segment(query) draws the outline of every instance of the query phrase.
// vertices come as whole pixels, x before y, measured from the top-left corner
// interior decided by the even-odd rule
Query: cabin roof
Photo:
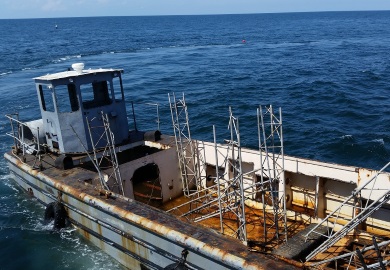
[[[107,73],[118,72],[123,73],[123,69],[106,69],[100,68],[98,69],[87,69],[83,70],[80,72],[73,70],[55,73],[49,74],[44,75],[39,77],[35,77],[34,80],[46,81],[50,81],[60,79],[76,77],[100,73]]]

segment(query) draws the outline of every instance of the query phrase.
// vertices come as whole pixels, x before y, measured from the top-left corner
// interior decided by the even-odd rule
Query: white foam
[[[7,75],[12,73],[12,71],[10,71],[8,72],[0,73],[0,77],[1,76]]]
[[[57,60],[53,60],[54,63],[58,63],[70,60],[76,58],[80,58],[83,56],[79,55],[74,55],[72,56],[67,56],[61,57],[58,59]]]
[[[346,134],[346,135],[341,136],[341,139],[353,139],[353,135]]]
[[[383,145],[385,144],[383,139],[375,139],[372,141],[380,144]]]

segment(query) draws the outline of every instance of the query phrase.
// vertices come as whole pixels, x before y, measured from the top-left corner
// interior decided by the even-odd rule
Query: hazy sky
[[[390,0],[0,0],[0,19],[11,18],[41,18],[64,17],[105,16],[122,16],[155,15],[222,14],[251,13],[299,12],[316,11],[339,11],[372,10],[390,10]]]

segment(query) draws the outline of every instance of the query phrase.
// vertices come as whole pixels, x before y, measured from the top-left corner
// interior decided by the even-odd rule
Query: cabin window
[[[53,92],[51,85],[39,85],[39,90],[42,107],[43,110],[45,111],[54,112]]]
[[[73,112],[78,110],[79,108],[76,87],[74,84],[70,84],[66,85],[59,85],[55,87],[57,110],[60,112]]]
[[[108,105],[112,103],[112,101],[110,97],[109,90],[108,88],[109,82],[105,81],[97,81],[99,82],[94,82],[91,84],[84,84],[80,85],[81,94],[83,102],[83,107],[84,109],[88,109]]]
[[[113,78],[113,82],[114,94],[115,100],[118,101],[124,100],[124,94],[122,90],[122,85],[121,78],[119,77],[115,77],[117,78]]]

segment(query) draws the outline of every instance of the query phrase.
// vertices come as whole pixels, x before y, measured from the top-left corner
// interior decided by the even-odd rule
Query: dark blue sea
[[[185,94],[188,106],[192,138],[212,140],[212,124],[216,126],[219,141],[230,138],[228,129],[229,105],[239,119],[242,145],[257,148],[256,108],[260,105],[271,105],[282,108],[283,120],[284,152],[289,155],[361,167],[379,169],[390,160],[390,12],[340,12],[199,16],[110,17],[8,20],[0,20],[0,98],[2,114],[20,112],[21,120],[32,120],[40,117],[33,78],[47,73],[66,70],[72,63],[84,61],[86,68],[112,67],[125,69],[124,82],[127,102],[133,101],[139,129],[156,129],[156,107],[148,103],[159,103],[162,133],[172,134],[167,93]],[[122,269],[118,263],[82,238],[72,229],[53,232],[42,224],[44,209],[39,203],[20,190],[9,178],[6,163],[0,159],[0,269]],[[10,130],[6,118],[0,117],[0,146],[1,154],[9,150],[13,140],[4,133]]]

